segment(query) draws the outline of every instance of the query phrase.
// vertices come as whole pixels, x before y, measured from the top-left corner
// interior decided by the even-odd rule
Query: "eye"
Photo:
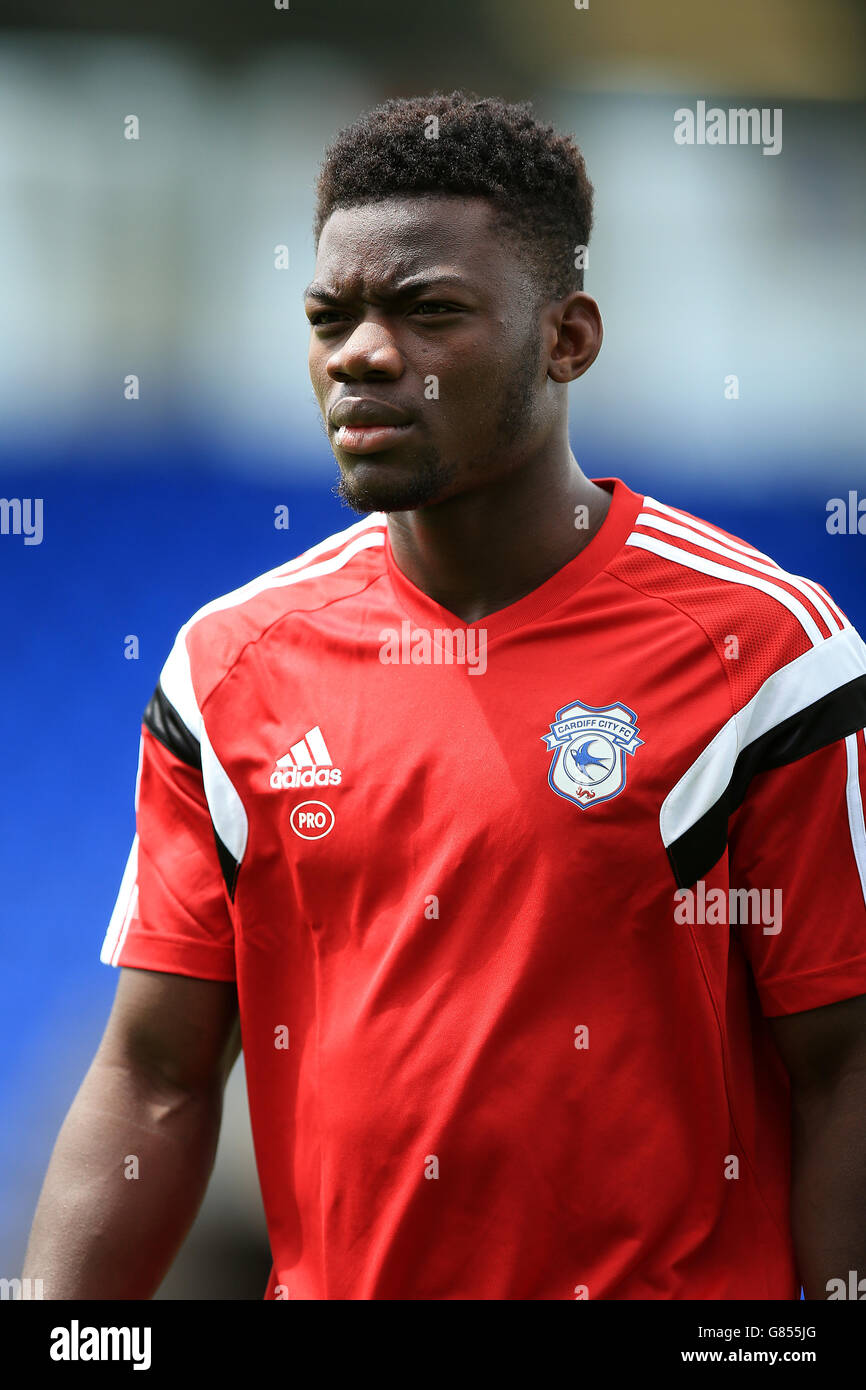
[[[414,312],[418,312],[426,310],[435,311],[431,313],[421,313],[425,317],[432,317],[453,312],[456,312],[455,306],[444,302],[432,301],[423,301],[415,306]]]
[[[335,319],[339,320],[342,316],[338,311],[330,310],[322,310],[320,311],[314,311],[308,314],[308,318],[311,325],[315,327],[323,326],[327,326],[326,321],[329,319]]]

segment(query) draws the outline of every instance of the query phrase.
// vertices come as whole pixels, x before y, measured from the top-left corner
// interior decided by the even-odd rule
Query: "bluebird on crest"
[[[631,755],[645,742],[639,738],[635,712],[620,702],[596,708],[576,700],[558,711],[548,733],[542,736],[548,750],[554,754],[548,773],[548,782],[554,792],[585,809],[609,800],[621,793],[626,785],[626,754]]]

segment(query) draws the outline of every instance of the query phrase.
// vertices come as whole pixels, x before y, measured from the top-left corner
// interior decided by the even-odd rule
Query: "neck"
[[[413,511],[395,512],[388,514],[389,540],[398,568],[425,594],[465,623],[476,622],[532,592],[577,555],[599,530],[611,502],[610,494],[585,477],[565,440],[555,452],[527,463],[487,485]]]

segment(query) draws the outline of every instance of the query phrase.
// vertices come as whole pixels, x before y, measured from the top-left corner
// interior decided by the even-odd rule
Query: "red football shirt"
[[[789,1224],[789,1087],[767,1019],[866,993],[866,832],[863,815],[866,647],[826,592],[719,529],[604,478],[613,500],[600,530],[580,554],[527,596],[468,626],[418,590],[395,565],[383,513],[374,514],[201,610],[182,627],[144,717],[136,795],[137,834],[101,955],[109,963],[237,982],[252,1128],[273,1259],[267,1299],[796,1299],[800,1289]]]

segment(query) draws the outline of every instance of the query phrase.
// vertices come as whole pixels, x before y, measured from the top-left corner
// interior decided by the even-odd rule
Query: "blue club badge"
[[[548,775],[549,784],[556,793],[584,808],[612,799],[624,789],[626,782],[626,754],[632,755],[645,740],[639,739],[635,713],[621,702],[598,708],[576,701],[558,711],[548,733],[541,736],[548,750],[554,753]]]

